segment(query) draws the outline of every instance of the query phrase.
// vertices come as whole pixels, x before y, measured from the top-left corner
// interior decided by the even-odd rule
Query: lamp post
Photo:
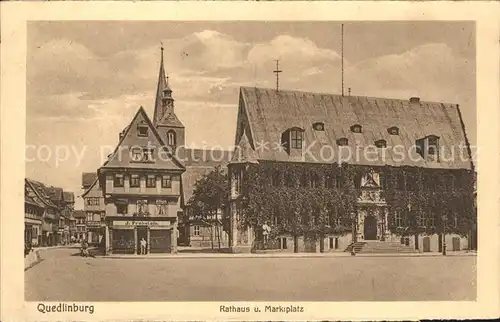
[[[355,228],[357,221],[357,213],[353,211],[351,214],[352,221],[351,222],[351,228],[352,240],[351,255],[354,256],[355,256],[356,253],[355,252],[354,245],[357,240],[356,231],[356,226]]]
[[[443,238],[442,253],[445,257],[446,255],[446,229],[447,217],[445,213],[442,217],[443,225]]]

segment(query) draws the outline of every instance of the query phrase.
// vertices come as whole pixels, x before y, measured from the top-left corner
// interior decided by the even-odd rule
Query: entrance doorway
[[[138,226],[137,231],[137,254],[141,254],[141,240],[144,239],[148,244],[147,235],[147,228],[139,228]],[[147,254],[147,243],[145,253]]]
[[[364,223],[364,239],[367,240],[376,240],[377,238],[377,219],[373,216],[370,215],[365,218]]]
[[[430,238],[427,236],[423,238],[423,252],[430,252]]]

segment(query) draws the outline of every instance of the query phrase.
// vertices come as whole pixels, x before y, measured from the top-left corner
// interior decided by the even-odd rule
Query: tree
[[[213,249],[214,237],[217,239],[219,250],[221,247],[221,239],[220,241],[221,228],[228,226],[224,224],[228,219],[226,215],[228,207],[230,189],[229,186],[228,175],[222,170],[221,166],[216,166],[214,170],[204,176],[195,183],[193,194],[189,200],[187,205],[194,219],[201,220],[208,223],[211,230],[211,235],[212,247]],[[215,227],[215,231],[212,230],[213,224]],[[222,227],[221,227],[220,222],[222,221]]]

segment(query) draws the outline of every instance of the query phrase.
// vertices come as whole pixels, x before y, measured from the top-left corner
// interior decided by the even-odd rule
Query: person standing
[[[141,238],[140,243],[140,254],[142,255],[146,254],[146,246],[147,244],[145,239],[143,238]]]

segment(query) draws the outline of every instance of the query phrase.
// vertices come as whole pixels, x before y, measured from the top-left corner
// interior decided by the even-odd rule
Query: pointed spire
[[[173,113],[173,99],[171,95],[172,91],[169,86],[164,67],[164,56],[163,58],[164,48],[162,43],[161,46],[161,57],[157,88],[155,103],[154,114],[154,118],[153,120],[155,127],[165,113]]]

